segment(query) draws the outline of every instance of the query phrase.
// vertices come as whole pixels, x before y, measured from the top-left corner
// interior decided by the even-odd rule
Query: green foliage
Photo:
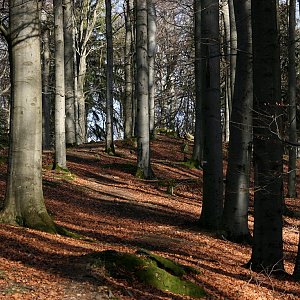
[[[204,290],[199,286],[190,281],[180,278],[188,272],[198,273],[194,269],[185,267],[170,260],[154,254],[146,250],[140,250],[135,254],[124,253],[111,250],[101,252],[91,255],[91,257],[94,261],[94,266],[104,266],[105,268],[112,277],[125,279],[129,282],[136,280],[160,290],[170,292],[176,294],[189,296],[197,298],[201,298],[205,296]]]

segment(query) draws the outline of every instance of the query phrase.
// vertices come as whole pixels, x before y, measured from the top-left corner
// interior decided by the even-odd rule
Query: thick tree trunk
[[[203,66],[202,68],[201,49],[201,14],[202,0],[194,0],[194,32],[195,54],[195,98],[196,96],[195,105],[195,126],[194,137],[193,156],[193,160],[199,167],[202,163],[203,147],[203,110],[202,106],[203,96],[203,87],[202,74]]]
[[[34,0],[21,3],[13,0],[9,2],[10,22],[10,36],[12,72],[11,76],[12,80],[12,110],[11,117],[9,161],[6,197],[3,210],[0,215],[1,222],[17,225],[25,226],[50,232],[55,232],[56,230],[54,223],[48,214],[44,203],[42,187],[42,101],[41,65],[39,30],[40,21],[39,18],[38,1]]]
[[[67,145],[74,145],[76,142],[76,136],[75,113],[75,98],[74,75],[74,52],[73,45],[74,47],[73,36],[74,27],[73,16],[73,0],[63,0],[64,8],[64,51],[65,73],[65,90],[66,112],[66,141]]]
[[[66,169],[66,148],[65,125],[65,83],[64,54],[64,44],[63,21],[63,11],[62,0],[56,0],[54,7],[55,29],[55,160],[54,167],[59,168]]]
[[[111,0],[105,0],[106,14],[106,31],[107,53],[106,86],[106,152],[109,154],[115,154],[114,144],[113,137],[113,37],[112,32],[111,9]]]
[[[131,138],[133,134],[133,48],[133,39],[132,24],[133,12],[132,14],[133,8],[133,0],[126,0],[125,28],[126,29],[125,38],[125,89],[124,112],[124,139]]]
[[[220,67],[219,22],[219,1],[215,0],[211,1],[205,0],[202,3],[202,41],[203,39],[202,50],[203,72],[206,75],[204,80],[203,115],[204,144],[203,163],[203,201],[202,210],[199,222],[201,226],[208,228],[215,229],[220,227],[223,209],[223,176],[222,153],[222,137],[220,108]]]
[[[249,186],[250,166],[252,154],[252,118],[253,96],[253,92],[252,55],[251,12],[251,4],[250,0],[234,0],[236,24],[238,37],[238,47],[236,75],[236,79],[233,99],[232,118],[230,128],[230,136],[225,198],[223,218],[223,225],[229,240],[240,241],[249,240],[248,217],[249,195]]]
[[[288,85],[289,107],[288,113],[289,115],[289,141],[292,143],[297,143],[297,132],[296,111],[297,113],[296,104],[296,93],[297,87],[296,72],[295,51],[296,35],[295,31],[296,27],[296,0],[290,0],[289,11],[289,41],[288,54],[289,58],[288,71]],[[297,195],[296,190],[296,170],[297,152],[297,148],[293,146],[289,146],[289,159],[288,182],[288,197],[296,198]]]
[[[148,76],[148,52],[147,23],[147,0],[136,0],[136,13],[137,17],[136,22],[136,44],[137,56],[136,60],[137,76],[136,88],[137,102],[137,148],[138,146],[137,155],[137,176],[143,178],[152,178],[152,172],[150,162],[150,141],[149,118],[149,92],[148,85],[149,81]]]
[[[150,136],[154,138],[155,132],[155,76],[155,65],[156,43],[156,14],[155,5],[152,0],[147,0],[148,16],[148,57],[149,79],[149,116]]]
[[[280,103],[281,99],[280,88],[280,68],[276,5],[277,0],[252,0],[253,57],[254,116],[253,115],[255,187],[254,204],[254,239],[250,264],[253,269],[275,270],[284,270],[283,260],[282,219],[283,187],[282,174],[283,170],[282,165],[282,143],[277,136],[281,131],[281,117],[282,113]]]

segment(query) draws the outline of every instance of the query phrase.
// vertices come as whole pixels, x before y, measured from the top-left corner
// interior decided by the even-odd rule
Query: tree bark
[[[226,181],[226,188],[223,219],[223,225],[228,239],[236,241],[248,241],[250,236],[248,225],[249,187],[250,168],[252,153],[252,121],[253,99],[253,81],[252,54],[251,11],[251,0],[234,0],[234,4],[238,43],[237,63],[236,72],[236,80],[234,88],[232,114],[232,118],[230,126],[230,133],[228,163]]]
[[[109,154],[115,154],[114,144],[113,137],[113,36],[112,32],[111,9],[111,0],[105,0],[106,14],[106,32],[107,52],[106,57],[107,55],[106,84],[106,152]]]
[[[156,44],[156,12],[155,5],[152,0],[147,0],[148,16],[148,57],[149,79],[149,116],[150,136],[154,138],[155,132],[155,66]]]
[[[193,160],[199,167],[202,163],[203,149],[203,110],[202,106],[203,96],[203,80],[202,71],[203,69],[201,55],[201,19],[202,9],[201,11],[202,4],[202,0],[194,0],[194,32],[195,54],[195,115],[195,126],[194,137],[193,156]]]
[[[131,138],[133,135],[133,119],[134,121],[133,114],[133,34],[132,30],[133,6],[133,0],[126,0],[125,24],[125,31],[126,29],[125,38],[125,90],[124,113],[124,139]]]
[[[60,168],[65,169],[67,168],[66,161],[66,147],[65,124],[65,80],[64,57],[64,43],[63,20],[63,9],[62,0],[57,0],[54,5],[55,31],[55,159],[54,168]]]
[[[65,74],[65,90],[66,112],[66,141],[67,145],[75,145],[76,141],[75,101],[74,70],[74,47],[73,36],[74,29],[73,12],[73,0],[63,0],[64,10],[64,52]]]
[[[137,107],[137,176],[141,178],[150,178],[153,176],[150,163],[150,141],[149,118],[149,91],[148,87],[149,83],[148,72],[148,60],[147,15],[147,0],[136,0],[136,13],[137,17],[136,22],[136,49],[137,53],[136,62],[137,80],[136,85]]]
[[[41,71],[40,32],[39,5],[37,0],[28,1],[21,3],[18,1],[13,0],[9,2],[10,28],[11,63],[12,95],[10,139],[8,174],[6,196],[3,210],[0,215],[1,222],[33,228],[50,232],[56,232],[56,228],[45,207],[42,188],[42,92]]]
[[[282,159],[283,149],[281,140],[278,137],[281,131],[281,117],[282,113],[280,103],[281,99],[280,84],[280,68],[276,5],[277,0],[252,0],[253,57],[254,117],[253,115],[254,153],[255,189],[254,202],[254,238],[250,263],[252,269],[260,269],[276,271],[284,269],[283,260],[282,221],[283,187],[282,174],[283,170]]]
[[[289,127],[289,141],[292,143],[297,143],[298,140],[297,135],[297,128],[296,115],[297,111],[296,106],[296,92],[297,88],[296,71],[295,53],[296,35],[295,28],[296,30],[296,0],[290,0],[289,9],[289,39],[288,54],[289,58],[288,69],[288,89],[289,107],[288,111]],[[295,198],[297,197],[296,188],[296,173],[297,165],[296,167],[297,155],[297,148],[293,146],[289,146],[288,183],[288,197]]]
[[[43,128],[43,139],[42,137],[43,145],[43,149],[50,149],[51,141],[51,129],[50,131],[51,125],[50,123],[51,121],[50,111],[51,107],[51,101],[49,85],[50,83],[50,31],[48,22],[47,11],[42,16],[42,24],[44,25],[42,29],[42,39],[43,53],[42,60],[43,65],[42,82],[43,89],[42,100],[42,106],[43,112],[42,116]]]
[[[205,0],[202,3],[202,38],[203,42],[202,47],[203,73],[205,76],[204,80],[203,115],[204,144],[203,163],[203,201],[201,214],[199,222],[202,227],[216,229],[220,227],[223,210],[223,173],[222,150],[222,136],[220,108],[220,67],[219,22],[219,1],[215,0],[211,1]]]

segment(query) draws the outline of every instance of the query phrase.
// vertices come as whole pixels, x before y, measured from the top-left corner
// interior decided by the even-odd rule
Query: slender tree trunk
[[[86,117],[85,100],[84,89],[86,73],[86,52],[84,51],[81,55],[79,59],[79,66],[77,76],[76,92],[77,112],[77,122],[76,141],[78,145],[80,145],[86,142]]]
[[[203,92],[202,69],[203,69],[201,57],[201,19],[202,9],[201,11],[202,4],[202,0],[194,0],[194,32],[195,54],[195,98],[196,96],[195,105],[195,128],[194,137],[193,156],[193,160],[198,167],[202,164],[203,146],[203,110],[202,106],[203,96]]]
[[[137,176],[143,178],[152,178],[152,172],[150,162],[150,141],[149,118],[149,91],[148,86],[149,82],[148,75],[148,59],[147,16],[147,0],[136,0],[136,13],[137,17],[136,22],[136,46],[137,56],[136,60],[137,78],[136,86],[137,104],[137,146],[138,148],[137,153]]]
[[[25,226],[50,232],[56,232],[56,228],[45,207],[42,188],[42,95],[40,43],[39,34],[40,32],[39,5],[37,0],[28,1],[21,3],[15,0],[9,1],[10,29],[11,34],[9,44],[12,47],[10,52],[12,88],[12,95],[9,160],[6,196],[3,210],[0,215],[1,222],[17,225]]]
[[[252,0],[252,19],[253,41],[253,77],[254,99],[254,110],[255,114],[253,118],[254,150],[255,191],[254,200],[254,238],[252,250],[252,256],[250,261],[252,269],[277,270],[283,270],[282,215],[283,194],[282,167],[282,143],[276,134],[280,134],[281,130],[281,117],[282,113],[280,103],[281,99],[280,84],[280,67],[276,4],[277,0]]]
[[[112,32],[111,9],[111,0],[105,0],[106,14],[106,30],[107,52],[107,64],[106,75],[107,75],[106,82],[106,152],[110,154],[115,154],[114,144],[113,137],[113,37]]]
[[[74,51],[73,32],[74,28],[73,15],[73,0],[63,0],[64,10],[64,51],[65,73],[65,90],[66,112],[66,143],[69,145],[74,145],[76,142],[76,136],[75,113],[75,98],[74,75]]]
[[[296,76],[295,50],[296,36],[295,32],[296,24],[296,0],[290,0],[289,11],[289,41],[288,54],[289,58],[288,71],[288,85],[289,107],[288,113],[289,115],[289,141],[293,143],[297,143],[297,136],[296,107],[296,91],[297,87]],[[296,170],[297,152],[297,148],[293,146],[289,146],[289,161],[288,184],[288,197],[296,198],[297,195],[296,190]]]
[[[64,77],[65,73],[64,64],[64,44],[63,21],[63,11],[62,0],[56,0],[54,7],[55,29],[55,160],[54,167],[66,169],[66,148],[65,125],[65,81]]]
[[[252,154],[252,124],[253,90],[252,58],[251,7],[251,0],[234,0],[235,15],[238,38],[238,46],[235,89],[233,96],[232,118],[230,128],[230,136],[225,198],[223,218],[223,225],[229,239],[236,241],[245,241],[249,240],[250,235],[248,227],[249,186],[250,166]]]
[[[155,132],[155,65],[156,43],[156,14],[155,5],[152,0],[147,0],[148,16],[148,55],[149,77],[149,112],[150,132],[150,136],[154,138]]]
[[[49,46],[50,40],[50,30],[47,23],[48,23],[47,13],[42,14],[42,21],[44,21],[44,27],[42,30],[42,34],[43,58],[42,63],[43,61],[42,86],[43,84],[42,106],[43,112],[42,116],[43,128],[43,136],[42,140],[44,149],[50,149],[51,142],[50,129],[50,122],[51,118],[50,117],[51,101],[49,88],[50,80],[50,44]]]
[[[126,0],[125,26],[126,31],[125,36],[125,90],[124,113],[124,139],[131,138],[133,134],[133,60],[133,39],[132,24],[132,20],[133,0]]]
[[[215,0],[204,0],[202,3],[202,38],[203,42],[202,47],[203,71],[205,75],[204,83],[203,112],[204,148],[203,159],[204,157],[203,168],[203,201],[202,210],[199,222],[201,226],[208,228],[215,229],[220,227],[223,210],[223,176],[222,153],[222,136],[220,108],[220,67],[219,22],[219,1]]]

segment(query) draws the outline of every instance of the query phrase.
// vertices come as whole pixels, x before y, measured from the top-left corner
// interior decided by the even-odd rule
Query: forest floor
[[[141,248],[146,249],[182,264],[196,268],[201,272],[191,278],[195,283],[203,287],[207,293],[207,299],[300,299],[300,283],[295,282],[289,275],[279,279],[266,272],[257,273],[244,267],[251,255],[251,246],[231,243],[221,235],[201,230],[196,226],[201,210],[202,188],[202,171],[189,168],[183,164],[185,154],[181,151],[184,140],[160,135],[152,144],[153,169],[157,179],[150,181],[135,178],[136,153],[132,146],[121,141],[116,142],[116,156],[108,156],[104,151],[104,143],[91,143],[79,147],[68,149],[68,167],[72,175],[61,174],[51,170],[53,155],[51,151],[43,153],[43,186],[46,205],[49,212],[57,224],[81,235],[84,239],[72,238],[4,225],[0,225],[0,299],[150,299],[190,299],[190,298],[156,290],[137,282],[131,284],[123,280],[116,280],[109,276],[104,268],[94,268],[85,261],[84,255],[109,249],[132,253]],[[299,218],[284,217],[284,250],[285,268],[288,274],[292,274],[297,251]],[[5,192],[6,164],[5,159],[1,159],[0,168],[0,189],[3,200]],[[287,199],[288,207],[293,211],[300,211],[300,199]],[[253,219],[250,211],[249,224],[252,229]],[[193,148],[190,142],[189,151]]]

